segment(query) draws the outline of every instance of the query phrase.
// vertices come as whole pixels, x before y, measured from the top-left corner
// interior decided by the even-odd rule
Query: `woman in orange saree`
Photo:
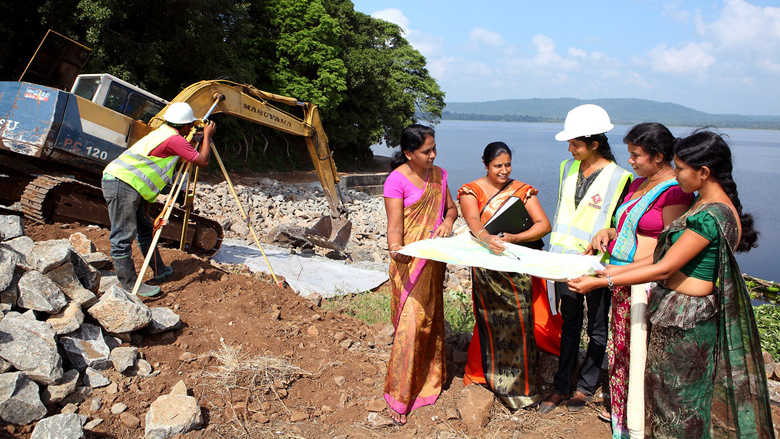
[[[447,172],[432,164],[437,154],[433,129],[417,124],[406,127],[401,137],[401,149],[393,158],[393,168],[384,185],[384,193],[388,224],[387,236],[391,259],[389,271],[392,286],[391,317],[395,332],[384,388],[384,396],[394,421],[399,424],[406,423],[408,414],[414,409],[435,403],[445,380],[444,341],[443,288],[446,264],[440,262],[406,256],[396,252],[405,245],[419,240],[450,235],[457,215],[457,209],[447,187]]]
[[[537,333],[545,350],[560,351],[560,318],[553,320],[546,297],[545,282],[526,274],[500,272],[473,266],[472,271],[473,297],[476,325],[469,349],[464,381],[466,385],[473,383],[486,384],[509,408],[518,409],[532,405],[540,399],[537,383]],[[463,186],[458,193],[464,218],[473,234],[489,246],[494,253],[504,252],[504,241],[539,249],[543,247],[541,238],[551,231],[550,223],[536,196],[537,192],[532,186],[510,178],[511,168],[511,150],[504,142],[493,142],[484,149],[483,160],[487,172],[486,176]],[[536,314],[538,305],[544,306],[538,313],[545,325],[537,329]],[[512,218],[507,221],[505,215]]]

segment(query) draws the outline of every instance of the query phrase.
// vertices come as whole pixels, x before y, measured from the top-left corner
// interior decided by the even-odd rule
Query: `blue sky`
[[[760,0],[593,0],[589,1],[459,0],[353,0],[355,10],[401,25],[408,41],[427,58],[429,71],[446,93],[446,102],[508,99],[573,97],[583,99],[608,98],[637,98],[676,103],[710,113],[780,115],[780,2]]]

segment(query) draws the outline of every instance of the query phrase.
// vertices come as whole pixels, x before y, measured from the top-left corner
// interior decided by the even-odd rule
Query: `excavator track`
[[[27,185],[21,197],[20,204],[25,217],[33,223],[68,222],[76,221],[110,227],[108,211],[101,188],[65,176],[45,175],[36,178]],[[218,222],[190,213],[185,241],[187,250],[192,253],[203,254],[209,256],[214,255],[220,248],[224,232]],[[181,235],[184,213],[183,209],[174,208],[167,226],[163,228],[160,241],[178,247]],[[149,214],[154,218],[162,211],[163,203],[154,203]]]

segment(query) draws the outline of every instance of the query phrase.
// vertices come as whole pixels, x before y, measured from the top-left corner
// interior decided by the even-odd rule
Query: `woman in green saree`
[[[569,288],[581,293],[600,287],[613,287],[654,281],[648,303],[650,333],[645,374],[646,415],[645,437],[774,437],[761,347],[749,295],[733,253],[747,251],[757,245],[757,235],[751,215],[744,213],[732,175],[732,162],[730,149],[721,135],[701,129],[675,145],[675,175],[681,189],[688,193],[698,192],[698,197],[687,212],[669,225],[659,237],[654,255],[625,266],[611,266],[596,277],[583,277],[570,281]]]

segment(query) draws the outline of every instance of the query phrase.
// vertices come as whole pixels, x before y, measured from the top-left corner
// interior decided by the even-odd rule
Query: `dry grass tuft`
[[[205,371],[204,375],[213,380],[221,387],[231,388],[240,386],[253,392],[259,391],[263,393],[279,388],[286,388],[294,381],[304,376],[312,376],[309,372],[290,364],[285,359],[269,356],[263,356],[251,357],[247,354],[241,352],[241,346],[235,347],[229,346],[222,339],[219,351],[212,351],[211,355],[221,364],[213,371]]]
[[[217,351],[213,351],[209,354],[218,361],[218,365],[201,373],[206,382],[202,384],[204,398],[209,404],[209,409],[212,419],[217,418],[228,422],[211,422],[209,434],[216,437],[251,438],[279,437],[280,429],[273,421],[266,424],[260,424],[251,418],[256,413],[271,415],[263,410],[261,403],[271,401],[275,407],[289,415],[290,411],[283,402],[279,391],[285,391],[297,379],[312,375],[307,371],[292,365],[284,359],[270,356],[251,356],[241,351],[241,346],[232,347],[221,340],[221,348]],[[286,438],[300,437],[291,432],[283,432]],[[235,399],[243,395],[241,404],[234,404]]]

